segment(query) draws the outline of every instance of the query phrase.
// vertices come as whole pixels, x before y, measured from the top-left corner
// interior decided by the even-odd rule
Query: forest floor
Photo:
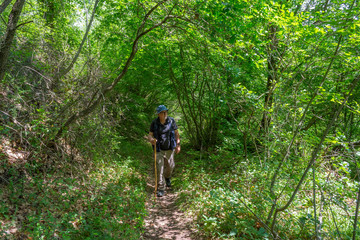
[[[154,190],[155,180],[150,177],[154,174],[149,172],[149,176],[146,189],[148,198],[146,203],[146,207],[149,214],[145,220],[145,231],[142,239],[147,240],[187,240],[202,239],[195,235],[195,230],[191,227],[193,226],[192,219],[186,217],[184,213],[180,210],[176,203],[178,198],[178,193],[170,188],[167,188],[164,196],[159,198],[154,196]]]

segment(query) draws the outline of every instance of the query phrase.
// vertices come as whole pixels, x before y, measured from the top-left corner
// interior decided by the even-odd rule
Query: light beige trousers
[[[175,166],[174,158],[174,154],[175,150],[162,150],[159,152],[157,152],[157,174],[158,186],[158,190],[165,190],[166,187],[165,182],[165,178],[170,178],[172,173]]]

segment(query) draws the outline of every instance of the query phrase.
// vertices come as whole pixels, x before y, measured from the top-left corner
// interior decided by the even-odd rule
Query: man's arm
[[[178,130],[175,130],[175,134],[176,142],[177,146],[176,144],[176,153],[179,153],[181,148],[180,147],[180,136]]]
[[[177,145],[180,145],[180,136],[178,130],[175,130],[175,136]]]
[[[156,141],[156,137],[155,139],[154,136],[153,132],[149,132],[148,139],[149,142],[153,144],[151,145],[155,145],[157,140]]]

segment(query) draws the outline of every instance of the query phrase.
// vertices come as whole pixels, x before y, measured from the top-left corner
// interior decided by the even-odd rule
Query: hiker
[[[157,158],[157,176],[158,186],[157,197],[163,197],[164,193],[166,187],[171,187],[171,175],[173,170],[175,166],[174,157],[174,152],[179,153],[180,151],[180,138],[177,125],[172,117],[168,117],[168,110],[165,105],[161,105],[156,108],[156,111],[159,117],[152,121],[148,138],[152,145],[156,146]]]

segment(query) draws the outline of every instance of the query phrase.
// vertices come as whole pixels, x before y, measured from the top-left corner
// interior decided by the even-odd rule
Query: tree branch
[[[22,23],[17,26],[16,29],[18,29],[20,27],[29,23],[33,23],[33,21],[28,21],[23,23]]]
[[[5,1],[1,4],[0,9],[0,14],[4,13],[3,12],[11,2],[13,0],[3,0]]]
[[[90,21],[87,27],[81,43],[78,50],[70,64],[67,68],[59,72],[55,77],[55,79],[60,79],[61,77],[66,75],[73,67],[78,58],[87,38],[89,32],[92,25],[97,7],[98,4],[100,0],[96,0],[94,6],[91,17]]]
[[[91,105],[89,105],[84,109],[72,115],[62,126],[56,134],[55,139],[58,139],[61,135],[65,128],[69,126],[78,119],[82,118],[91,113],[106,96],[116,85],[126,74],[137,52],[138,48],[138,43],[142,37],[151,31],[158,27],[162,25],[168,20],[172,18],[176,18],[176,16],[167,15],[160,23],[156,24],[144,32],[143,29],[146,21],[152,12],[163,3],[169,0],[165,0],[157,4],[155,7],[154,7],[146,14],[142,24],[138,29],[138,33],[133,43],[132,47],[131,52],[121,72],[112,83],[107,85],[99,91],[98,97],[94,101]]]
[[[360,75],[357,75],[349,87],[349,92],[340,106],[333,116],[333,117],[328,124],[322,135],[322,137],[316,149],[313,151],[312,156],[309,162],[307,167],[304,172],[301,178],[292,195],[288,201],[284,206],[280,208],[276,208],[273,219],[272,226],[272,231],[274,230],[274,226],[276,221],[277,214],[287,209],[294,199],[298,192],[301,186],[305,179],[308,172],[313,165],[316,159],[318,154],[322,147],[322,145],[330,129],[334,124],[336,120],[343,108],[351,94],[357,85],[360,79]]]
[[[16,26],[18,21],[20,17],[21,12],[25,2],[25,0],[17,0],[14,4],[11,13],[10,13],[6,32],[1,41],[0,46],[0,81],[2,80],[5,75],[6,70],[7,70],[6,66],[12,42],[15,36],[16,31],[17,27]]]
[[[324,76],[323,75],[322,81],[320,85],[317,89],[305,108],[304,112],[302,116],[298,125],[297,126],[292,139],[289,145],[283,158],[279,164],[272,178],[271,182],[270,191],[272,192],[278,173],[282,166],[285,161],[286,161],[295,140],[295,139],[301,128],[305,119],[305,117],[313,101],[318,94],[320,88],[324,83],[327,77],[336,56],[337,56],[342,38],[342,36],[340,36],[338,41],[336,50]]]

